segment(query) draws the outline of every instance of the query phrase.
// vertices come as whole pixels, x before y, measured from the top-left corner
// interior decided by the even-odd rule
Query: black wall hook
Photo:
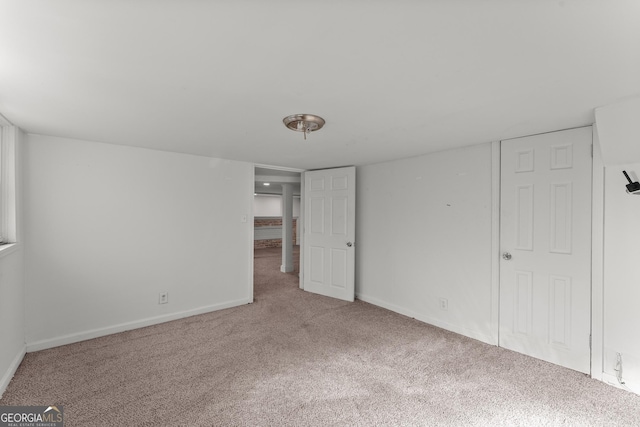
[[[624,176],[625,176],[629,183],[626,187],[627,188],[627,192],[633,194],[640,194],[640,182],[633,182],[629,176],[626,171],[623,171]]]

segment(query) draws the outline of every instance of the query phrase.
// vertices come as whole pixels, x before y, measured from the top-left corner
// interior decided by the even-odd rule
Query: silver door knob
[[[509,252],[505,252],[502,254],[502,258],[505,260],[511,260],[512,256]]]
[[[352,242],[348,242],[345,244],[349,247],[352,247],[353,245],[353,243]]]

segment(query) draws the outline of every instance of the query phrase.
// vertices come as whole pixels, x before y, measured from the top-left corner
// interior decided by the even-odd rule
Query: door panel
[[[355,235],[355,167],[342,168],[305,172],[305,207],[304,254],[305,271],[303,283],[304,290],[353,302],[355,294],[355,247],[353,243]]]
[[[503,141],[501,147],[501,250],[503,254],[500,263],[500,346],[586,373],[590,371],[591,207],[591,128],[576,129]]]

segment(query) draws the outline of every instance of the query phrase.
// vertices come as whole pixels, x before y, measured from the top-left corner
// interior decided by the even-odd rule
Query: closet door
[[[591,156],[592,132],[590,127],[581,128],[501,141],[501,240],[500,283],[500,346],[585,373],[590,373],[590,331],[591,313],[590,302],[591,280]]]

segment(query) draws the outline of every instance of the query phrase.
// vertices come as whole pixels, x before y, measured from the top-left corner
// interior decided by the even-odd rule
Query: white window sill
[[[10,254],[18,250],[19,246],[20,246],[19,243],[8,243],[10,244],[5,244],[0,246],[0,258],[1,258]]]

